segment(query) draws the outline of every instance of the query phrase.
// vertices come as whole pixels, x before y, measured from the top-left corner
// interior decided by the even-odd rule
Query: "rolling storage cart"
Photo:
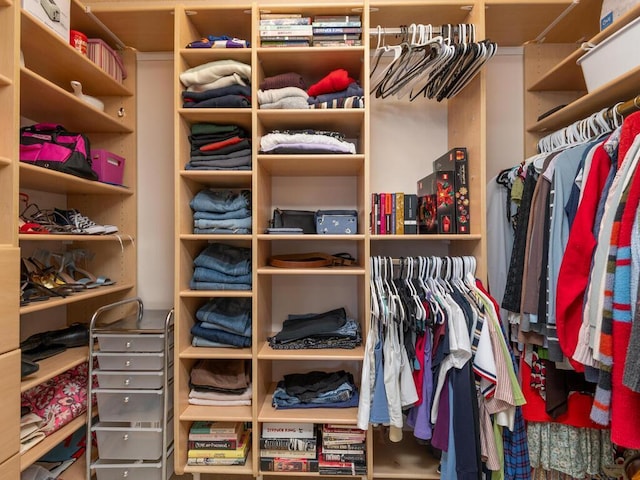
[[[98,480],[113,480],[125,478],[129,480],[167,480],[173,473],[172,371],[173,363],[173,310],[144,310],[142,301],[137,297],[103,306],[94,312],[90,323],[89,366],[89,397],[96,395],[99,422],[92,422],[92,405],[89,401],[87,419],[87,439],[95,435],[97,443],[97,453],[92,447],[92,442],[86,441],[87,479],[94,472]]]

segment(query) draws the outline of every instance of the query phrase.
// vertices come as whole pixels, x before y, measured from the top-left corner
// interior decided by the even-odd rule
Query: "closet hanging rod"
[[[548,25],[532,42],[537,43],[541,43],[545,40],[548,33],[567,15],[580,3],[580,0],[573,0],[571,4],[557,16],[555,20]]]
[[[380,35],[378,34],[387,35],[400,35],[409,34],[408,26],[403,27],[380,27],[380,31],[377,27],[371,27],[369,34],[372,37]],[[432,26],[431,32],[436,35],[441,35],[441,27]]]
[[[608,119],[612,119],[613,115],[616,114],[625,117],[632,113],[640,110],[640,95],[634,96],[634,98],[622,103],[620,103],[612,107],[610,107],[606,113]]]

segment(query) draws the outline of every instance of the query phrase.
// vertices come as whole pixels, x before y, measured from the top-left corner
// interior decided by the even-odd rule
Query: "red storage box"
[[[107,73],[119,82],[122,83],[127,76],[125,68],[120,55],[102,40],[95,38],[89,38],[88,40],[87,53],[89,58]]]
[[[92,169],[98,174],[98,181],[106,183],[121,185],[123,184],[123,179],[125,159],[113,153],[103,149],[91,149]]]

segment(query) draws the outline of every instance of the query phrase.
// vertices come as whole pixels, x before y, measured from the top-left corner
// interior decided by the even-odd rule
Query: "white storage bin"
[[[164,366],[164,353],[140,353],[98,352],[96,355],[98,359],[99,368],[105,370],[161,370]]]
[[[162,469],[161,462],[145,462],[139,461],[127,463],[121,461],[100,459],[92,465],[95,469],[97,480],[161,480],[162,474]],[[173,453],[168,457],[166,466],[167,472],[166,478],[170,478],[174,471],[174,466]]]
[[[109,352],[158,352],[164,350],[165,337],[161,334],[148,334],[144,335],[134,334],[97,334],[100,351]]]
[[[163,406],[163,390],[107,390],[100,388],[94,390],[97,398],[99,417],[101,421],[110,422],[159,422],[162,420]]]
[[[97,377],[99,387],[104,388],[127,389],[157,389],[163,387],[164,375],[164,371],[158,371],[141,372],[137,371],[128,372],[112,371],[105,371],[98,369],[93,371]]]
[[[640,65],[640,50],[638,46],[640,42],[640,16],[590,50],[578,59],[577,63],[581,66],[588,92],[592,92],[597,89]]]
[[[136,424],[123,422],[115,423],[108,423],[100,422],[91,429],[96,433],[99,450],[99,457],[103,459],[129,459],[133,458],[145,460],[158,460],[162,454],[162,429],[160,423]],[[167,435],[169,445],[173,437],[173,422],[169,422],[167,426]]]

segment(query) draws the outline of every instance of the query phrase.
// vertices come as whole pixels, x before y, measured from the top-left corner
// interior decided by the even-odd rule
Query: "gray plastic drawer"
[[[96,432],[99,454],[99,458],[124,460],[129,459],[158,460],[162,454],[162,432],[161,423],[148,423],[144,424],[123,422],[117,423],[108,423],[100,422],[91,429]],[[169,421],[167,427],[167,444],[169,445],[173,437],[173,422]]]
[[[127,389],[115,390],[98,388],[94,390],[97,398],[99,417],[101,421],[108,422],[160,422],[162,419],[163,407],[163,389],[155,390],[125,390]],[[172,388],[169,388],[169,404],[171,404],[171,393]]]
[[[100,459],[92,464],[95,469],[97,480],[162,480],[162,466],[161,462],[145,462],[140,461],[127,463],[121,461]],[[166,479],[170,478],[174,471],[174,466],[173,453],[168,457],[166,466],[167,474]]]
[[[96,335],[101,351],[116,352],[157,352],[164,351],[165,341],[165,335],[161,334],[114,334],[102,333]]]
[[[96,355],[98,359],[99,368],[103,370],[162,370],[164,367],[165,357],[165,353],[137,353],[133,352],[129,353],[101,352],[97,352]]]
[[[115,371],[97,369],[93,371],[97,377],[99,387],[104,388],[127,389],[155,389],[162,388],[164,381],[164,373],[162,370],[158,371],[133,371],[129,372]]]

